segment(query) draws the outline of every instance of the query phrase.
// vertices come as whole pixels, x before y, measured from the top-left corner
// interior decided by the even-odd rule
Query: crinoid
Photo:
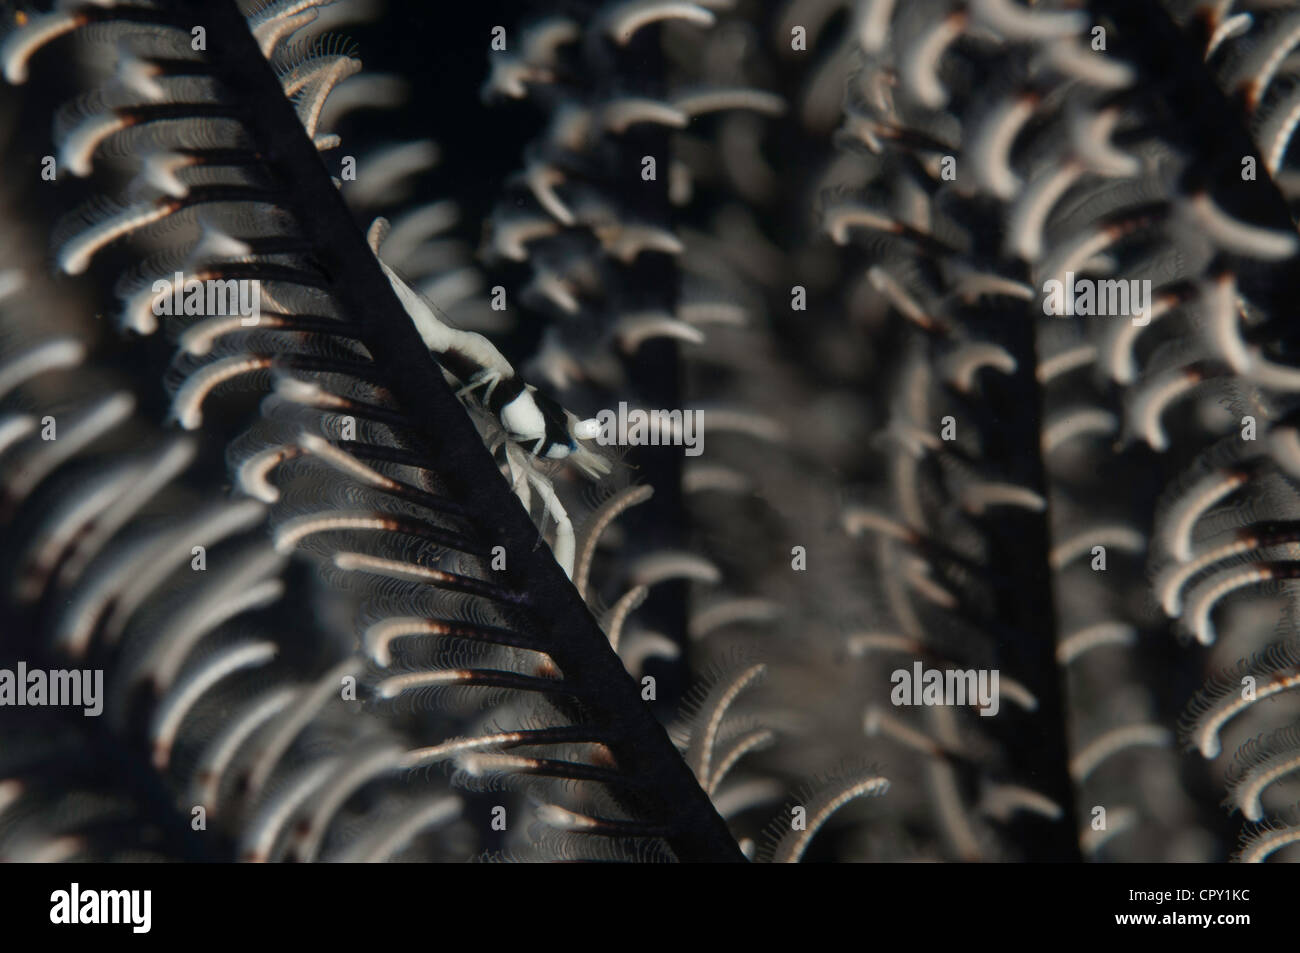
[[[1300,371],[1287,308],[1300,294],[1291,137],[1300,113],[1299,4],[1274,0],[796,0],[557,2],[379,6],[359,0],[90,0],[42,10],[7,3],[0,45],[0,603],[0,856],[22,859],[357,860],[1295,860],[1300,775],[1296,578],[1300,578]],[[4,673],[21,669],[71,692],[81,672],[102,673],[102,690],[79,706],[6,702]]]

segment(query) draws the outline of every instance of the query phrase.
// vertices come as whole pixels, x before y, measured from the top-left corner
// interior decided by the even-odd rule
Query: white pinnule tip
[[[607,33],[620,46],[627,46],[639,30],[658,21],[675,19],[710,28],[716,21],[715,14],[704,5],[678,0],[632,0],[614,8],[607,16]]]
[[[379,257],[379,250],[391,230],[391,225],[387,218],[381,216],[374,219],[367,231],[366,238],[373,254]]]
[[[277,378],[274,385],[275,392],[280,396],[288,400],[298,403],[310,403],[318,399],[322,392],[319,386],[311,382],[288,376]]]
[[[252,247],[245,241],[235,238],[219,227],[207,221],[201,221],[201,236],[188,254],[187,259],[190,263],[206,263],[247,258],[253,254]]]
[[[590,819],[554,804],[544,804],[538,806],[535,813],[539,820],[551,827],[563,830],[579,830],[595,826]]]
[[[161,72],[159,68],[134,56],[120,43],[118,47],[119,58],[116,74],[118,82],[128,89],[152,102],[160,102],[165,99],[166,91],[157,79]]]
[[[29,74],[28,66],[30,58],[43,46],[62,35],[77,29],[82,21],[75,11],[56,11],[28,18],[26,23],[19,22],[19,28],[8,34],[0,46],[0,61],[6,81],[13,85],[22,85],[27,81]]]

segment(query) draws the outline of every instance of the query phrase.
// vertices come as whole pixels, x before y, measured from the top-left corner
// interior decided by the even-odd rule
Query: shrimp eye
[[[572,443],[568,428],[568,420],[564,410],[558,403],[539,391],[532,390],[531,395],[544,423],[544,432],[547,443],[547,455],[550,456],[555,447],[565,448],[563,455],[568,456],[568,446]]]

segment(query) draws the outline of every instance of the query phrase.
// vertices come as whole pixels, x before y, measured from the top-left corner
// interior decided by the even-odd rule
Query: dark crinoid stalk
[[[1297,109],[1299,3],[1191,0],[835,0],[474,4],[124,0],[4,8],[0,108],[0,672],[88,672],[82,706],[0,707],[0,856],[19,859],[364,860],[1295,860],[1300,789],[1300,439],[1295,418],[1296,176],[1286,157]]]

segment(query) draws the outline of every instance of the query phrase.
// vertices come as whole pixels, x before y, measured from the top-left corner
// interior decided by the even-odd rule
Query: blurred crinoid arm
[[[540,115],[538,134],[525,146],[521,168],[507,180],[492,210],[484,265],[504,282],[523,272],[512,299],[528,323],[544,329],[539,343],[520,369],[581,415],[612,414],[623,404],[648,411],[684,408],[679,352],[701,336],[676,313],[681,293],[683,249],[669,197],[676,161],[672,134],[690,119],[673,100],[672,78],[666,69],[667,31],[675,26],[707,32],[715,17],[692,4],[618,4],[582,0],[558,10],[551,3],[519,4],[528,12],[510,29],[508,49],[488,53],[490,74],[482,94],[492,109],[516,98]],[[608,571],[585,572],[584,594],[593,605],[613,603],[626,592],[625,580],[612,578],[623,565],[649,554],[682,551],[686,537],[681,485],[682,453],[674,447],[619,446],[624,467],[654,494],[618,520],[626,544]],[[681,690],[687,582],[671,574],[646,589],[635,616],[648,630],[677,647],[675,662],[658,653],[656,708],[667,709]],[[635,637],[623,646],[634,651]]]
[[[1046,720],[1067,739],[1066,787],[1079,803],[1080,844],[1089,857],[1205,857],[1216,852],[1203,786],[1173,759],[1170,694],[1154,683],[1153,672],[1177,671],[1179,684],[1201,663],[1180,659],[1168,641],[1171,626],[1149,611],[1153,600],[1201,645],[1215,644],[1225,663],[1264,651],[1274,627],[1258,624],[1292,600],[1294,476],[1289,472],[1295,380],[1283,316],[1296,295],[1296,226],[1280,191],[1264,172],[1277,169],[1291,130],[1286,53],[1294,44],[1294,22],[1285,11],[1234,17],[1231,4],[1165,3],[1189,29],[1181,32],[1159,3],[1028,4],[990,0],[976,4],[910,3],[861,33],[866,59],[852,83],[845,140],[866,156],[866,184],[827,203],[827,228],[837,242],[860,241],[875,252],[870,278],[884,300],[924,336],[920,358],[907,363],[891,433],[901,522],[872,514],[858,522],[893,547],[927,534],[936,493],[954,495],[976,524],[977,548],[950,533],[947,546],[982,563],[999,544],[1002,528],[982,526],[981,510],[1035,502],[1046,514],[1045,572],[1028,568],[1060,627],[1054,651],[1068,690]],[[1209,758],[1218,754],[1213,711],[1248,712],[1225,688],[1197,709],[1198,746]],[[1290,735],[1276,731],[1242,770],[1255,783],[1286,766]],[[969,576],[948,583],[932,568],[918,591],[982,602]],[[1042,475],[1030,486],[982,476],[1021,457]],[[1040,656],[1026,687],[1051,687],[1050,660]],[[1085,815],[1106,806],[1122,819],[1102,833]],[[1150,289],[1136,306],[1118,302],[1113,292],[1125,285]],[[1023,404],[1003,403],[996,419],[984,415],[1019,380]],[[994,568],[1007,572],[1023,544],[1011,538]],[[940,413],[955,426],[941,442],[930,431]],[[1288,675],[1270,677],[1269,693],[1285,694]],[[937,490],[926,483],[931,460],[944,475]],[[1233,794],[1255,812],[1248,782]],[[1041,421],[1019,428],[1041,400]],[[1139,565],[1151,563],[1156,600]],[[1015,331],[985,324],[999,314]]]
[[[460,134],[461,105],[402,104],[404,79],[361,71],[359,51],[389,49],[322,32],[374,8],[347,0],[82,0],[4,22],[0,66],[24,136],[0,158],[7,183],[57,167],[56,183],[0,199],[0,246],[29,252],[49,219],[49,263],[13,254],[0,269],[0,527],[0,608],[19,620],[0,655],[104,667],[106,717],[82,729],[56,717],[23,718],[25,744],[0,746],[0,855],[40,859],[129,855],[163,823],[156,854],[270,860],[507,857],[577,860],[1024,859],[1178,860],[1228,858],[1241,816],[1240,861],[1289,860],[1297,851],[1300,523],[1300,372],[1290,314],[1300,293],[1296,163],[1289,146],[1300,116],[1300,4],[1270,0],[738,0],[530,3],[539,16],[491,33],[486,82],[467,102],[508,111],[502,138]],[[651,445],[605,450],[604,413],[664,408]],[[128,781],[94,798],[78,752],[121,759]],[[459,151],[455,200],[405,202]],[[396,60],[427,56],[426,39],[377,25]],[[897,680],[948,673],[943,699]],[[203,805],[216,837],[191,836],[183,817]],[[440,104],[478,80],[439,72]],[[403,108],[369,124],[354,110]],[[249,285],[261,308],[236,312]],[[444,29],[461,6],[429,15]],[[416,141],[386,141],[405,122]]]
[[[972,718],[970,731],[994,736],[993,746],[966,737],[961,711],[928,710],[923,731],[910,724],[911,714],[867,716],[868,732],[928,753],[927,792],[949,851],[966,859],[996,855],[998,839],[985,829],[990,819],[1008,849],[1030,859],[1073,859],[1078,855],[1066,745],[1068,712],[1063,673],[1057,662],[1058,591],[1051,571],[1051,494],[1040,448],[1044,422],[1030,263],[1018,254],[1015,210],[1005,219],[997,194],[1029,200],[1002,182],[1010,172],[990,153],[1009,143],[1026,109],[1055,79],[1049,71],[1034,72],[1032,46],[1082,30],[1081,14],[1001,3],[955,4],[941,1],[872,6],[853,36],[856,46],[837,139],[845,160],[820,197],[821,223],[844,265],[862,274],[861,302],[897,325],[888,341],[895,356],[878,399],[889,407],[877,445],[883,452],[884,500],[846,511],[845,528],[873,550],[882,596],[879,641],[858,654],[874,667],[882,652],[999,670],[1004,702],[994,719]],[[1023,785],[1038,794],[1010,811],[990,810],[984,818],[965,800],[977,778],[980,785]],[[1067,189],[1072,165],[1063,163],[1046,189]]]
[[[1183,214],[1203,226],[1214,257],[1184,255],[1189,282],[1159,326],[1143,332],[1132,364],[1151,401],[1126,393],[1133,406],[1152,407],[1153,449],[1162,452],[1165,484],[1155,515],[1148,559],[1156,602],[1209,677],[1188,707],[1183,724],[1186,745],[1204,756],[1211,779],[1227,786],[1226,805],[1252,822],[1242,843],[1269,848],[1240,850],[1238,860],[1295,859],[1294,840],[1281,834],[1293,820],[1295,739],[1296,521],[1300,517],[1295,440],[1297,373],[1288,315],[1300,287],[1296,266],[1294,161],[1286,158],[1295,123],[1295,65],[1286,54],[1295,47],[1296,5],[1222,4],[1196,18],[1190,4],[1171,2],[1154,5],[1099,4],[1125,37],[1141,37],[1132,54],[1148,83],[1162,83],[1174,114],[1166,133],[1190,159],[1181,181]],[[1202,51],[1206,67],[1195,64],[1195,53]]]

